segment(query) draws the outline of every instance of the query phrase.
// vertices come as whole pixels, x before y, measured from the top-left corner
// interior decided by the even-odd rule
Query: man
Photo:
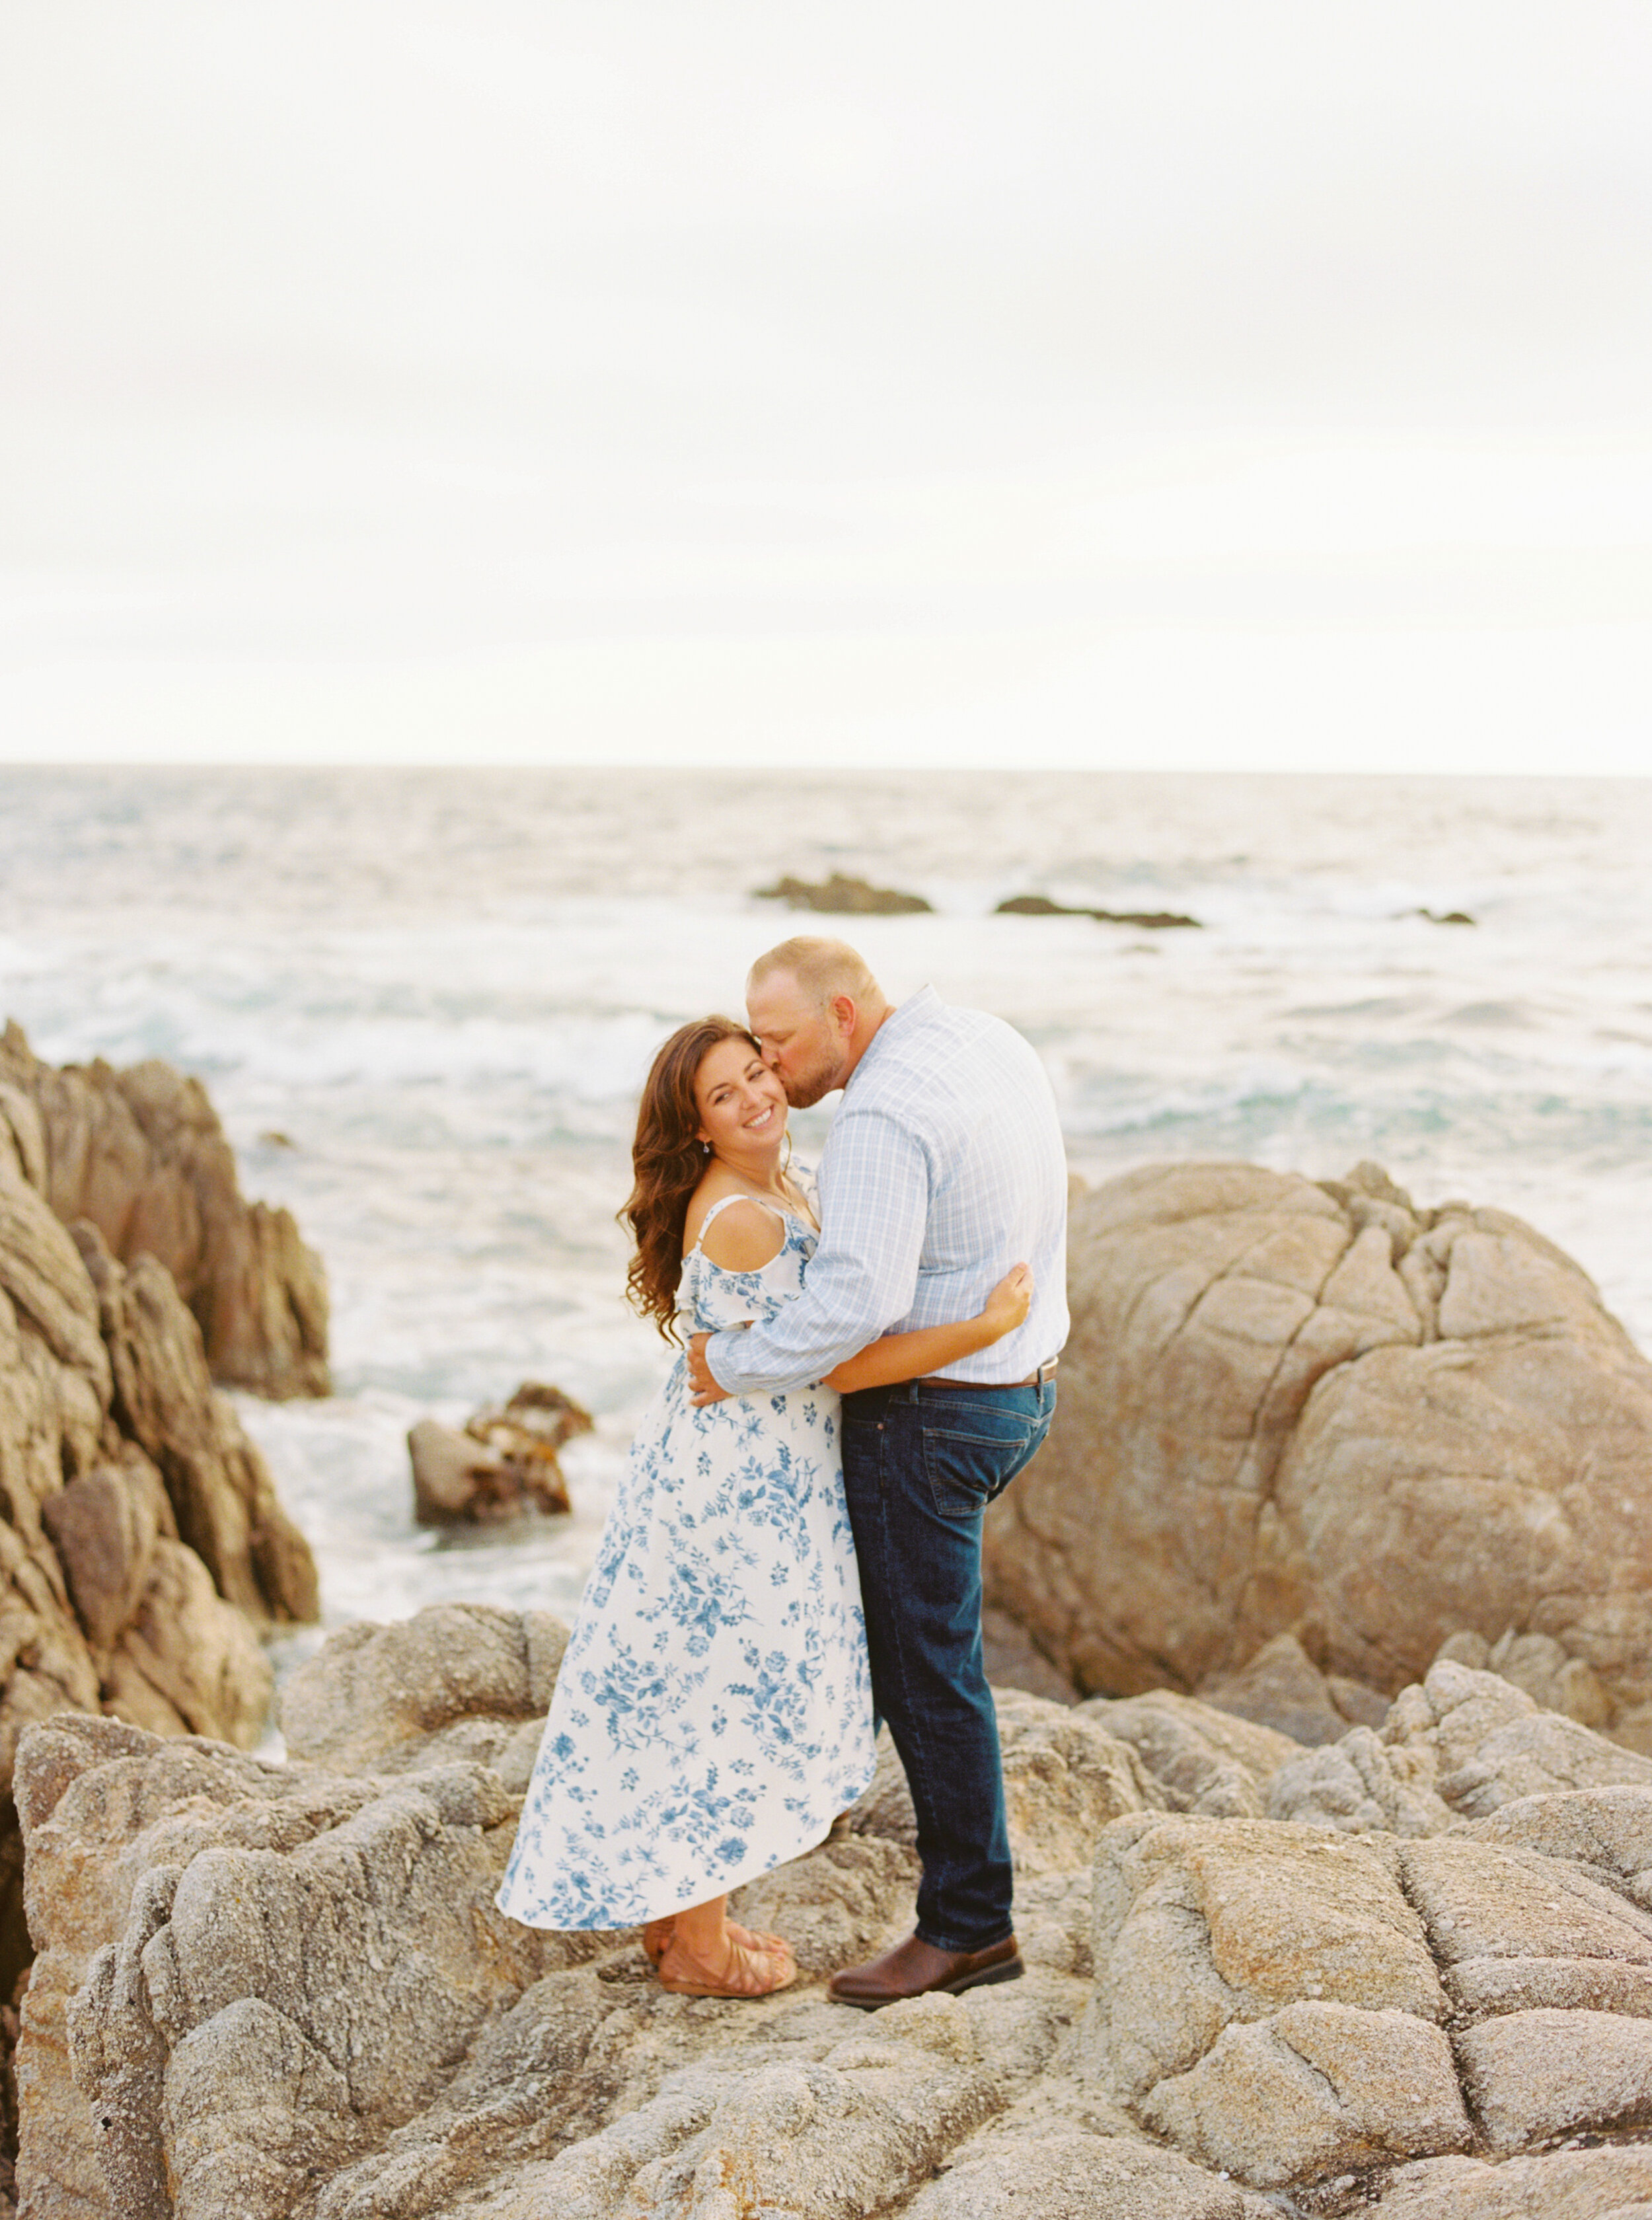
[[[984,1511],[1042,1444],[1054,1411],[1053,1360],[1065,1337],[1065,1161],[1052,1091],[1035,1052],[1001,1020],[943,1004],[929,987],[892,1007],[857,951],[834,940],[795,938],[760,957],[747,980],[748,1016],[764,1056],[797,1107],[845,1089],[818,1170],[821,1232],[802,1296],[766,1325],[694,1338],[689,1356],[698,1402],[797,1388],[883,1333],[972,1316],[994,1282],[1015,1262],[1030,1263],[1037,1283],[1029,1317],[1013,1333],[937,1376],[845,1396],[842,1434],[845,1485],[860,1568],[875,1700],[891,1732],[912,1788],[922,1868],[914,1935],[881,1958],[833,1977],[833,1998],[870,2010],[904,1997],[1013,1978],[1023,1971],[1011,1922],[1013,1884],[995,1717],[984,1670],[981,1631],[981,1538]]]

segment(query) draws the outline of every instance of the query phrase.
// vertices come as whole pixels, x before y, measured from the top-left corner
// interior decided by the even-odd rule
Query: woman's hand
[[[992,1329],[992,1339],[997,1340],[1021,1325],[1028,1316],[1034,1288],[1034,1279],[1029,1266],[1019,1263],[994,1287],[980,1315],[982,1323]]]

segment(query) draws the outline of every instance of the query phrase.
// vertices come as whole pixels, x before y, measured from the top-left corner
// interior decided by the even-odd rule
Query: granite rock
[[[1510,1683],[1447,1662],[1393,1706],[1402,1733],[1306,1750],[1266,1727],[1169,1694],[1071,1707],[997,1692],[1015,1830],[1024,1980],[863,2016],[829,2002],[825,1976],[908,1932],[917,1866],[892,1758],[848,1830],[739,1892],[735,1916],[794,1939],[798,1986],[754,2003],[671,1997],[657,1986],[634,1934],[539,1936],[492,1907],[521,1793],[521,1746],[537,1737],[561,1649],[555,1622],[449,1606],[400,1625],[346,1630],[294,1681],[285,1767],[199,1739],[159,1740],[115,1721],[64,1716],[32,1730],[19,1753],[30,1910],[41,1944],[19,2049],[26,2220],[731,2220],[771,2211],[842,2220],[1265,2220],[1281,2197],[1319,2220],[1379,2205],[1424,2220],[1593,2220],[1638,2201],[1652,2011],[1652,1787],[1618,1781],[1514,1798],[1425,1833],[1162,1807],[1272,1796],[1294,1766],[1369,1747],[1461,1773],[1507,1765],[1510,1725],[1543,1718]],[[1556,2136],[1626,2138],[1616,2148],[1548,2149]]]
[[[319,1653],[293,1673],[282,1691],[277,1717],[290,1755],[348,1771],[400,1772],[451,1758],[491,1763],[500,1751],[527,1737],[535,1749],[569,1635],[564,1624],[548,1613],[517,1613],[482,1605],[447,1604],[428,1606],[405,1622],[355,1622],[331,1636]]]
[[[33,1955],[20,1904],[22,1853],[9,1800],[15,1747],[26,1727],[65,1712],[104,1712],[165,1732],[199,1730],[240,1743],[257,1739],[267,1706],[271,1674],[251,1625],[314,1615],[315,1572],[306,1544],[280,1511],[266,1469],[207,1375],[197,1326],[159,1264],[142,1257],[128,1274],[89,1224],[66,1229],[48,1204],[46,1126],[34,1101],[11,1080],[0,1077],[0,1998]]]
[[[1088,2030],[1091,2073],[1150,2128],[1198,2161],[1262,2189],[1369,2164],[1468,2148],[1472,2139],[1443,2024],[1450,2010],[1420,1921],[1406,1900],[1391,1859],[1381,1849],[1286,1823],[1165,1815],[1117,1821],[1101,1837],[1095,1873],[1095,1997]]]
[[[1381,1739],[1393,1762],[1405,1764],[1414,1780],[1428,1780],[1451,1811],[1468,1819],[1482,1818],[1507,1802],[1575,1789],[1620,1785],[1652,1786],[1652,1760],[1608,1739],[1568,1717],[1540,1710],[1529,1696],[1500,1676],[1442,1659],[1431,1668],[1424,1681],[1400,1692],[1381,1729]]]
[[[31,1178],[63,1224],[84,1219],[97,1227],[114,1257],[130,1264],[146,1253],[169,1273],[196,1319],[214,1377],[271,1396],[327,1394],[327,1294],[321,1262],[302,1243],[290,1213],[241,1197],[233,1152],[201,1083],[153,1059],[117,1071],[102,1061],[57,1069],[34,1057],[20,1027],[10,1023],[0,1038],[0,1083],[24,1109],[25,1128],[14,1147],[35,1167]]]
[[[1424,1674],[1445,1640],[1466,1630],[1493,1643],[1543,1637],[1543,1670],[1616,1733],[1652,1717],[1652,1373],[1578,1266],[1507,1213],[1456,1203],[1420,1209],[1373,1165],[1322,1185],[1248,1164],[1148,1166],[1080,1194],[1071,1214],[1069,1282],[1075,1327],[1062,1361],[1060,1414],[1045,1449],[988,1514],[988,1600],[1025,1625],[1041,1649],[1085,1692],[1128,1697],[1167,1681],[1186,1692],[1239,1672],[1277,1635],[1294,1634],[1327,1680],[1391,1695]]]
[[[932,906],[922,896],[875,886],[862,877],[834,871],[824,882],[808,882],[789,874],[783,875],[774,885],[756,890],[757,899],[784,901],[789,907],[829,914],[888,914],[929,913]]]
[[[473,1413],[460,1430],[426,1418],[409,1429],[408,1441],[414,1486],[415,1518],[422,1525],[498,1520],[530,1512],[567,1513],[571,1505],[557,1453],[566,1441],[593,1428],[590,1415],[561,1391],[540,1382],[523,1383],[503,1407],[487,1406]]]
[[[1167,1809],[1213,1817],[1264,1816],[1269,1785],[1283,1767],[1301,1757],[1301,1745],[1274,1728],[1244,1720],[1216,1707],[1168,1690],[1156,1690],[1138,1697],[1117,1699],[1091,1699],[1079,1707],[1081,1715],[1095,1718],[1108,1732],[1134,1747]]]

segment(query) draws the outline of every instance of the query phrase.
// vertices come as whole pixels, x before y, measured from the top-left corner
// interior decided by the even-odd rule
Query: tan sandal
[[[727,1923],[727,1933],[741,1948],[770,1955],[792,1955],[792,1947],[786,1938],[763,1931],[749,1930],[732,1921]],[[642,1946],[650,1961],[657,1969],[669,1948],[676,1928],[676,1914],[646,1923],[642,1931]]]
[[[774,1953],[748,1949],[735,1940],[732,1932],[727,1936],[727,1957],[723,1967],[714,1970],[696,1962],[674,1936],[656,1969],[660,1986],[671,1993],[694,1997],[755,1999],[784,1990],[798,1980],[798,1968],[789,1950]]]

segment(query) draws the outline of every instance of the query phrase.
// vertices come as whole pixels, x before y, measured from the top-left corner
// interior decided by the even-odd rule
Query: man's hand
[[[706,1360],[705,1349],[711,1334],[703,1332],[691,1337],[687,1345],[686,1355],[691,1393],[691,1403],[695,1407],[704,1407],[726,1398],[729,1393],[717,1382]]]

